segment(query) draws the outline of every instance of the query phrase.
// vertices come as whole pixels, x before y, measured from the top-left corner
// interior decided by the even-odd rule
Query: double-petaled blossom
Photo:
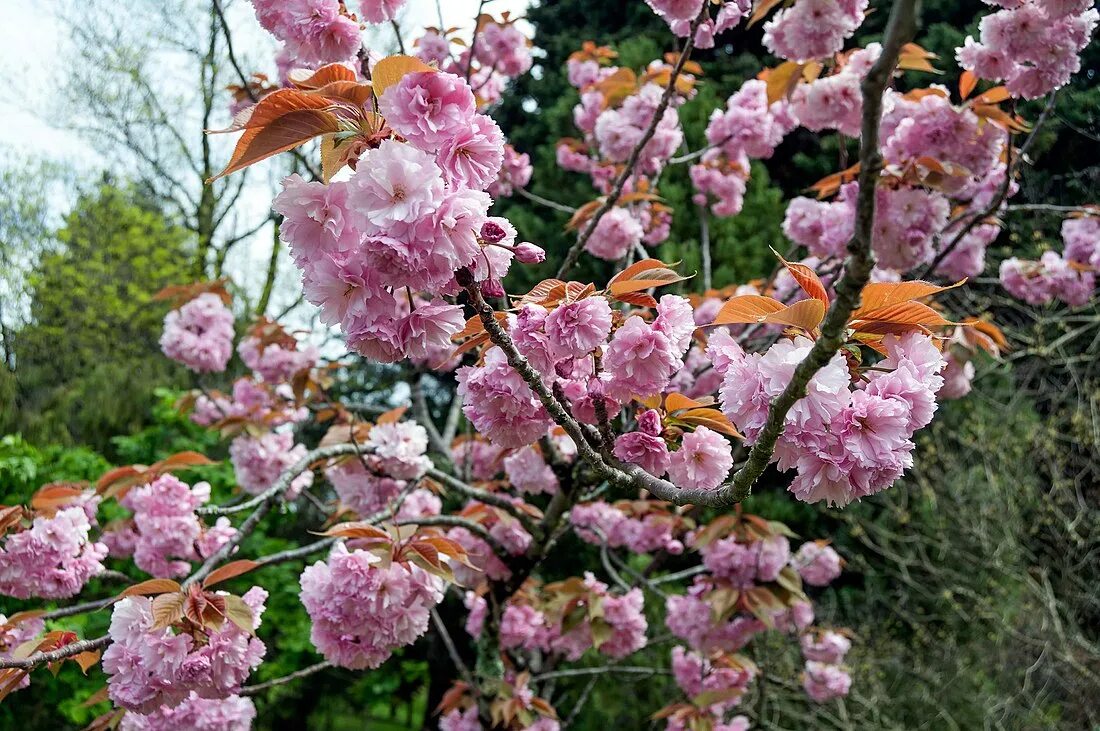
[[[233,351],[234,323],[233,314],[216,294],[207,292],[199,295],[179,308],[168,313],[164,321],[164,330],[160,339],[160,346],[165,355],[197,372],[219,372],[225,370]]]
[[[815,541],[810,541],[802,544],[792,558],[791,563],[801,576],[804,582],[813,586],[826,586],[840,575],[842,562],[838,553],[831,547]]]
[[[1090,2],[1051,2],[1047,0],[994,0],[989,3],[1004,8],[981,19],[978,42],[969,36],[957,53],[959,63],[979,77],[990,80],[1003,80],[1008,91],[1017,98],[1035,99],[1065,85],[1080,68],[1079,52],[1087,45],[1100,16]]]
[[[133,559],[138,567],[156,577],[174,577],[186,575],[190,570],[190,563],[211,554],[236,532],[226,521],[209,530],[205,528],[194,511],[210,499],[210,485],[204,482],[189,486],[172,475],[162,475],[149,484],[133,488],[121,499],[121,504],[133,512]],[[210,531],[214,531],[210,537],[205,536]]]
[[[301,575],[301,600],[312,620],[311,642],[334,665],[351,669],[377,668],[398,648],[412,643],[427,630],[430,610],[443,599],[443,581],[414,565],[395,561],[385,564],[373,553],[361,550],[350,550],[338,543],[327,560],[308,566]]]
[[[544,407],[521,376],[508,364],[504,352],[497,348],[492,348],[485,353],[483,365],[461,367],[457,373],[459,395],[463,401],[463,411],[479,432],[501,447],[519,447],[529,444],[545,434],[551,423]]]
[[[104,571],[103,560],[108,556],[107,544],[91,540],[90,535],[99,498],[92,496],[82,502],[59,510],[51,516],[42,515],[35,517],[29,528],[7,535],[0,545],[0,594],[23,599],[32,597],[64,598],[76,595],[90,579]]]
[[[193,633],[176,633],[169,627],[158,626],[153,614],[153,600],[144,596],[130,596],[115,604],[108,633],[112,641],[103,656],[103,669],[108,675],[108,695],[117,706],[142,714],[150,714],[188,702],[194,696],[206,699],[226,699],[238,692],[251,671],[258,667],[266,651],[264,643],[231,621],[224,621],[217,628],[206,627]],[[252,614],[252,630],[259,627],[267,591],[253,586],[242,598]]]
[[[282,474],[305,456],[307,450],[304,445],[295,443],[293,432],[269,432],[256,436],[246,433],[241,434],[231,442],[229,452],[238,483],[245,492],[254,495],[260,494],[272,487]],[[293,478],[284,494],[287,500],[292,500],[313,483],[313,472],[307,469]]]
[[[868,4],[867,0],[798,0],[794,4],[778,11],[764,26],[763,44],[775,55],[794,61],[804,61],[829,56],[841,50],[846,38],[850,37],[862,23]]]
[[[253,6],[261,26],[286,44],[286,52],[300,65],[313,66],[326,63],[347,61],[354,58],[361,45],[361,36],[359,24],[350,18],[340,0],[253,0]],[[393,5],[393,0],[382,0],[384,4]],[[366,4],[377,5],[377,1]]]
[[[256,716],[256,709],[251,699],[237,695],[219,699],[204,698],[193,692],[188,698],[176,706],[162,706],[147,714],[128,712],[122,718],[118,727],[121,731],[177,731],[181,729],[189,729],[195,731],[249,731]]]

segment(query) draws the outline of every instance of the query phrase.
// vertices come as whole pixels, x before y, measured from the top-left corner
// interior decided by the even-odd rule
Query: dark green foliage
[[[104,184],[81,197],[57,234],[58,248],[42,256],[28,278],[30,320],[13,338],[15,357],[15,408],[5,412],[5,430],[20,431],[33,442],[82,443],[109,450],[111,435],[131,432],[146,422],[153,387],[180,384],[184,372],[160,353],[158,341],[167,304],[150,300],[164,286],[188,281],[185,253],[190,232],[170,221],[136,191]]]

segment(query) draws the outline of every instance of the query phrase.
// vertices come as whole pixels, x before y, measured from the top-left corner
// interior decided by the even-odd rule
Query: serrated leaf
[[[943,286],[920,280],[897,282],[880,282],[866,284],[861,293],[861,302],[859,308],[851,315],[853,320],[871,317],[875,311],[896,304],[921,299],[961,286],[967,279],[962,279],[954,284]]]
[[[795,262],[789,262],[772,248],[775,255],[804,292],[810,297],[821,301],[828,307],[829,301],[827,290],[816,273],[807,265]]]
[[[760,322],[771,324],[780,324],[799,328],[812,333],[825,317],[825,304],[819,299],[806,299],[795,303],[783,309],[765,316]]]
[[[92,667],[99,662],[101,655],[101,651],[97,649],[83,652],[76,655],[71,658],[81,669],[83,674],[87,676],[87,671]]]
[[[729,299],[723,306],[711,325],[746,324],[762,323],[767,316],[787,308],[783,303],[773,298],[761,295],[740,295]]]
[[[139,583],[126,588],[119,594],[118,598],[121,599],[130,596],[140,595],[142,596],[175,592],[179,592],[181,588],[180,584],[174,580],[161,578],[154,578]]]
[[[203,582],[203,587],[208,588],[218,583],[234,578],[257,568],[260,564],[255,561],[245,559],[230,562],[216,569],[209,574]]]
[[[248,634],[254,634],[254,615],[252,610],[242,598],[234,595],[228,595],[223,597],[225,606],[224,611],[225,617],[240,629]]]
[[[379,60],[371,70],[371,81],[375,94],[380,98],[388,88],[400,82],[404,76],[411,73],[426,72],[433,72],[437,70],[415,57],[404,55],[394,55]]]
[[[266,96],[254,105],[248,119],[238,125],[218,132],[232,132],[243,128],[243,133],[236,146],[225,169],[213,177],[211,181],[225,176],[280,153],[298,146],[318,136],[339,132],[342,128],[339,117],[330,110],[334,102],[322,96],[293,89],[281,89]]]
[[[696,408],[679,414],[675,417],[680,421],[693,426],[704,426],[714,431],[733,437],[743,439],[743,435],[739,433],[725,415],[716,408]]]
[[[338,524],[319,534],[320,535],[356,539],[374,539],[388,543],[392,543],[392,538],[388,532],[376,526],[364,521],[352,521]]]
[[[153,628],[157,629],[169,627],[179,621],[184,615],[185,611],[184,607],[186,598],[184,594],[180,592],[168,594],[161,594],[153,599],[151,611],[154,620]]]

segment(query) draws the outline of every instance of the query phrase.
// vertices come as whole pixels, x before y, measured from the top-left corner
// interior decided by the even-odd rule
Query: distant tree
[[[187,280],[191,233],[175,224],[142,193],[105,182],[80,198],[57,234],[58,250],[43,255],[27,278],[29,302],[29,322],[13,335],[17,423],[4,425],[22,431],[29,440],[90,444],[101,450],[109,446],[108,435],[131,432],[145,423],[154,386],[181,383],[182,372],[159,354],[158,338],[167,306],[150,300],[165,285]]]

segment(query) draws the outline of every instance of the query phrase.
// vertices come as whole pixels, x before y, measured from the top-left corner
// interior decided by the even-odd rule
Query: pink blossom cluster
[[[845,358],[839,353],[809,381],[807,395],[789,411],[773,457],[782,471],[794,469],[797,474],[789,489],[797,498],[809,502],[821,501],[840,506],[890,487],[912,463],[913,433],[930,422],[936,406],[936,393],[942,385],[943,356],[928,337],[915,332],[902,337],[888,336],[882,341],[888,354],[853,391]],[[728,335],[720,332],[711,337],[709,352],[724,379],[719,395],[724,413],[752,444],[758,437],[767,417],[770,400],[783,391],[796,368],[812,347],[812,341],[803,337],[780,340],[764,354],[748,354]]]
[[[126,713],[119,724],[120,731],[177,731],[184,728],[193,731],[249,731],[256,716],[256,709],[251,699],[237,695],[231,695],[225,698],[213,699],[204,698],[193,692],[177,706],[162,706],[148,714]]]
[[[361,550],[350,551],[342,544],[337,544],[326,561],[320,561],[306,568],[301,575],[301,600],[312,621],[311,642],[334,665],[351,669],[376,668],[390,656],[394,649],[410,644],[427,631],[430,610],[443,599],[443,581],[414,565],[395,561],[385,564],[376,554]]]
[[[503,162],[503,137],[492,119],[476,112],[471,86],[458,75],[434,71],[408,74],[384,92],[378,104],[389,125],[408,142],[391,139],[364,153],[348,182],[308,183],[293,175],[286,179],[274,207],[286,217],[282,234],[303,274],[306,298],[321,307],[323,322],[341,325],[351,348],[373,360],[392,362],[405,357],[422,358],[449,346],[449,339],[464,323],[461,307],[447,303],[441,296],[458,293],[455,272],[468,267],[487,293],[497,294],[515,255],[516,232],[509,222],[486,214],[492,199],[483,191],[496,179]],[[413,310],[404,288],[425,294]]]
[[[872,247],[880,267],[904,272],[931,260],[935,254],[934,236],[946,226],[950,212],[950,202],[942,194],[915,187],[882,185],[876,189],[876,207],[872,233]],[[823,202],[804,197],[793,198],[788,207],[783,226],[784,233],[794,242],[807,247],[811,254],[822,259],[843,256],[844,248],[854,232],[855,211],[858,183],[844,184],[835,202]]]
[[[316,348],[310,347],[301,350],[294,346],[288,347],[278,343],[262,344],[256,337],[247,337],[242,339],[238,346],[238,352],[246,366],[261,376],[268,383],[289,382],[295,374],[315,365],[319,354]]]
[[[579,624],[563,632],[562,617],[556,617],[532,604],[513,600],[506,604],[501,616],[500,639],[502,648],[532,650],[562,654],[570,661],[576,661],[595,644],[589,614]],[[647,624],[644,614],[644,596],[637,587],[621,595],[611,594],[606,584],[597,580],[591,573],[586,573],[584,580],[585,593],[580,599],[587,605],[598,605],[602,614],[596,621],[606,624],[607,635],[599,645],[598,652],[619,660],[645,647]],[[467,592],[464,601],[470,613],[466,626],[467,631],[475,638],[480,636],[488,609],[487,601],[473,592]]]
[[[1004,81],[1009,93],[1018,98],[1035,99],[1065,85],[1080,68],[1079,54],[1088,43],[1100,17],[1090,0],[990,0],[988,4],[999,5],[1003,8],[981,19],[979,27],[979,41],[970,36],[956,52],[959,64],[984,80]]]
[[[485,352],[483,365],[465,366],[457,370],[458,394],[463,400],[463,412],[478,431],[498,446],[507,448],[524,446],[533,442],[546,433],[552,423],[545,409],[527,383],[507,362],[505,354],[498,348],[494,347]]]
[[[432,465],[426,454],[428,441],[425,429],[414,422],[394,422],[372,426],[363,445],[363,454],[360,458],[340,460],[326,469],[325,474],[333,485],[343,505],[353,510],[364,518],[387,508],[408,486],[407,480],[419,479]],[[415,490],[407,494],[398,511],[400,517],[413,517],[440,513],[441,505],[437,497],[425,490]]]
[[[531,445],[516,451],[504,458],[503,465],[505,473],[513,489],[522,493],[533,494],[545,493],[552,494],[558,491],[559,481],[552,467],[548,464],[539,447]]]
[[[1095,269],[1100,269],[1100,218],[1092,215],[1075,218],[1068,218],[1063,221],[1061,227],[1061,234],[1064,245],[1063,256],[1069,261]]]
[[[954,181],[953,189],[959,189],[972,178],[985,179],[997,165],[1008,139],[1004,127],[981,120],[969,107],[954,107],[944,90],[932,88],[941,93],[927,93],[916,100],[889,91],[884,100],[886,109],[882,118],[880,130],[882,155],[888,164],[903,165],[929,156],[948,169],[947,183]]]
[[[165,315],[164,330],[160,339],[160,346],[165,355],[196,372],[217,372],[224,371],[233,352],[234,326],[233,314],[215,293],[205,292]]]
[[[594,140],[604,160],[613,163],[624,163],[641,140],[656,114],[664,88],[653,82],[642,85],[638,92],[627,97],[620,106],[605,109],[596,118],[593,130]],[[639,158],[638,169],[644,174],[655,175],[683,142],[683,134],[676,111],[671,104],[662,113],[652,138],[642,147]]]
[[[791,559],[790,563],[799,573],[805,583],[814,586],[827,586],[841,574],[842,560],[837,552],[828,545],[818,541],[811,541],[802,544]]]
[[[598,545],[605,543],[611,548],[624,548],[635,553],[648,553],[663,550],[675,555],[681,553],[684,547],[678,536],[680,524],[674,515],[658,510],[637,513],[634,505],[621,503],[611,504],[604,501],[594,501],[575,505],[570,512],[570,520],[581,540]]]
[[[714,48],[716,36],[736,26],[751,11],[751,0],[727,0],[719,6],[715,16],[711,17],[709,12],[697,27],[694,38],[694,47],[702,49]],[[703,4],[700,0],[646,0],[654,12],[668,23],[673,33],[679,37],[686,38],[690,32],[692,23],[701,11]]]
[[[515,78],[525,73],[531,68],[533,61],[530,42],[513,23],[490,21],[481,24],[477,35],[473,42],[474,57],[483,69],[491,69],[507,78]]]
[[[800,639],[801,650],[806,663],[802,676],[803,689],[814,702],[821,703],[848,695],[852,680],[847,670],[841,663],[851,647],[851,641],[842,634],[827,630],[805,632]]]
[[[1081,307],[1089,301],[1096,287],[1096,277],[1092,270],[1066,258],[1057,252],[1049,251],[1043,253],[1038,261],[1019,259],[1015,257],[1003,260],[1000,265],[1000,282],[1011,295],[1032,305],[1043,305],[1057,299],[1072,307]]]
[[[293,432],[267,432],[256,437],[246,432],[236,437],[230,444],[229,453],[238,483],[245,492],[257,496],[274,485],[282,473],[300,461],[308,452],[304,445],[295,443]],[[285,498],[292,501],[313,482],[313,472],[307,469],[293,479],[285,494]]]
[[[269,384],[258,382],[246,376],[234,382],[231,396],[227,397],[217,393],[205,393],[197,397],[191,420],[202,426],[210,426],[223,420],[242,421],[265,425],[273,428],[289,423],[299,422],[308,417],[308,409],[295,406],[293,393],[288,385],[283,384],[273,387]]]
[[[528,153],[518,153],[511,144],[505,143],[503,150],[503,159],[497,178],[489,185],[487,192],[495,198],[510,197],[514,194],[516,189],[525,189],[531,179],[533,172],[533,166]]]
[[[258,667],[266,651],[264,643],[228,620],[216,628],[207,627],[200,633],[201,639],[188,632],[175,633],[170,627],[155,627],[152,598],[132,595],[117,603],[113,610],[109,632],[111,643],[103,656],[103,669],[108,675],[108,692],[111,700],[120,707],[142,714],[164,713],[163,707],[176,707],[195,696],[207,699],[226,699],[238,692],[251,671]],[[241,597],[253,614],[253,629],[259,627],[267,592],[259,587],[253,587]]]
[[[360,0],[360,11],[365,21],[372,24],[380,24],[396,19],[398,11],[405,5],[406,0]]]
[[[753,615],[736,613],[728,617],[717,617],[713,607],[707,599],[709,593],[717,587],[713,579],[705,574],[696,578],[685,594],[669,596],[666,600],[666,625],[673,634],[686,642],[694,649],[707,653],[716,651],[735,652],[744,647],[755,635],[767,630],[769,626]],[[780,630],[796,632],[802,631],[811,625],[814,617],[812,604],[804,601],[796,601],[787,609],[777,613],[772,618],[773,625]]]
[[[748,588],[755,584],[774,582],[790,560],[790,551],[788,539],[781,535],[774,535],[758,540],[745,541],[731,535],[708,543],[699,549],[705,567],[714,577],[722,580],[737,588]]]
[[[72,505],[59,510],[51,516],[43,515],[34,518],[29,528],[8,534],[0,545],[0,594],[22,599],[37,597],[53,599],[71,597],[80,592],[88,580],[104,571],[103,559],[108,556],[108,547],[103,543],[90,540],[90,535],[99,498],[93,495],[78,505]]]
[[[300,65],[311,66],[354,59],[362,44],[360,26],[348,13],[340,0],[251,0],[258,20],[263,28],[285,43],[285,52]],[[401,5],[392,0],[366,0],[363,10],[369,15],[370,6]]]
[[[0,660],[8,660],[13,659],[13,654],[15,650],[25,643],[34,639],[45,630],[45,622],[40,617],[32,617],[26,618],[14,624],[9,624],[8,618],[0,613]],[[26,688],[30,683],[30,674],[26,673],[19,681],[15,689]]]
[[[211,488],[205,481],[189,486],[174,476],[166,473],[147,485],[131,488],[121,500],[122,505],[133,512],[132,524],[123,530],[123,535],[116,537],[114,546],[121,554],[132,546],[133,558],[137,566],[151,575],[163,578],[185,576],[190,572],[190,562],[211,555],[236,533],[236,529],[231,527],[227,518],[221,518],[213,528],[205,528],[195,513],[195,509],[209,501]]]
[[[803,61],[827,57],[840,51],[846,39],[851,36],[862,23],[868,4],[867,0],[798,0],[793,5],[779,10],[764,26],[763,44],[774,54],[788,60]]]
[[[834,73],[820,77],[808,83],[800,83],[791,94],[790,104],[792,113],[803,127],[813,131],[833,129],[851,137],[857,137],[860,132],[862,109],[862,94],[859,85],[881,53],[881,44],[873,43],[864,48],[854,51]]]
[[[673,648],[671,658],[672,672],[678,686],[691,699],[707,692],[722,699],[706,706],[705,710],[719,720],[731,709],[738,704],[758,671],[751,663],[739,663],[723,654],[709,656],[678,646]]]
[[[689,172],[694,190],[693,202],[699,206],[705,206],[711,200],[711,211],[715,216],[726,217],[737,215],[741,211],[751,170],[748,158],[743,153],[733,160],[714,150],[709,150],[704,155],[701,162],[691,166]]]
[[[742,152],[750,158],[765,159],[771,157],[776,147],[797,124],[797,120],[792,116],[789,103],[784,99],[769,103],[766,81],[752,78],[743,84],[739,90],[727,99],[725,109],[715,109],[712,113],[705,132],[707,143],[732,158],[738,158]]]

